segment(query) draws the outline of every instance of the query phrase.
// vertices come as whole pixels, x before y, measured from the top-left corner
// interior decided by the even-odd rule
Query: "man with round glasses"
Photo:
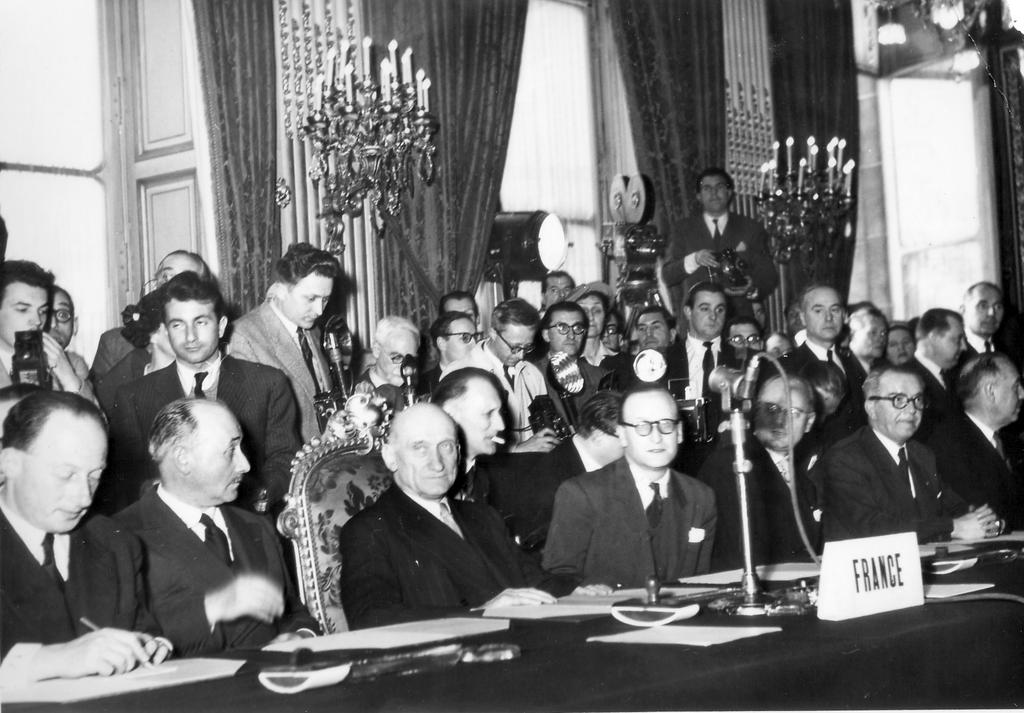
[[[823,460],[824,505],[823,526],[826,541],[916,531],[920,543],[953,539],[976,539],[995,536],[1002,529],[999,519],[988,505],[970,506],[942,481],[933,451],[912,438],[920,426],[926,399],[923,382],[913,368],[885,365],[871,371],[864,384],[868,424],[827,451]]]
[[[737,315],[727,320],[722,333],[722,342],[723,358],[728,364],[740,367],[746,362],[747,358],[755,353],[764,351],[763,331],[760,325],[752,316]]]
[[[548,392],[560,416],[571,425],[575,425],[579,408],[597,392],[602,379],[609,372],[580,357],[588,331],[588,318],[583,308],[575,302],[563,301],[549,306],[541,323],[540,333],[549,350],[534,362],[545,378]],[[559,381],[558,375],[562,370],[551,366],[551,355],[564,354],[574,363],[583,382],[582,390],[570,393]]]
[[[419,383],[419,393],[431,394],[440,381],[442,371],[450,364],[467,356],[482,335],[477,331],[475,321],[466,313],[459,311],[449,311],[441,314],[430,326],[429,333],[438,355],[438,364],[422,374]]]
[[[676,402],[666,389],[648,385],[632,389],[623,398],[617,434],[625,452],[622,458],[596,471],[577,476],[563,483],[556,493],[552,522],[543,556],[543,567],[552,573],[573,575],[582,585],[602,585],[610,587],[641,587],[652,574],[663,582],[708,571],[715,534],[717,515],[713,490],[695,479],[669,468],[684,436]]]
[[[744,445],[751,469],[746,478],[750,516],[752,557],[754,565],[811,559],[800,534],[791,503],[790,486],[796,489],[800,516],[811,545],[816,551],[820,544],[820,510],[816,510],[817,496],[808,474],[814,459],[800,458],[798,453],[790,462],[788,452],[791,445],[794,450],[815,423],[814,392],[810,384],[799,376],[788,376],[789,401],[787,406],[787,386],[778,375],[766,380],[757,394],[752,417],[752,438],[748,437]],[[719,514],[711,566],[714,572],[743,566],[743,545],[739,496],[733,465],[734,454],[732,448],[719,448],[704,462],[698,477],[714,489]]]
[[[515,298],[499,303],[492,312],[490,329],[487,338],[473,347],[464,357],[449,364],[442,371],[441,378],[458,369],[471,366],[489,371],[497,377],[506,395],[509,414],[508,422],[512,433],[513,449],[520,451],[550,451],[559,442],[554,432],[546,428],[534,434],[529,421],[531,404],[536,397],[547,394],[545,380],[540,370],[526,359],[534,348],[534,340],[541,317],[535,307],[521,299]]]

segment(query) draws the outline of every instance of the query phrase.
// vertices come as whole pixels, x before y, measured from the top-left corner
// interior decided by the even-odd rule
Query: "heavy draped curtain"
[[[274,200],[276,169],[275,33],[277,28],[273,3],[250,0],[194,0],[200,74],[208,124],[221,287],[232,308],[245,311],[262,302],[271,280],[271,265],[282,253],[278,211]]]
[[[767,13],[775,126],[779,137],[795,136],[798,145],[812,135],[823,145],[834,135],[848,140],[844,155],[859,160],[859,112],[857,92],[857,77],[853,45],[853,18],[849,0],[767,0]],[[810,280],[827,282],[835,286],[843,297],[848,294],[852,270],[855,239],[856,205],[850,211],[848,233],[834,247],[819,274],[807,275],[798,269],[787,271],[791,290],[794,295]]]
[[[695,178],[705,167],[725,165],[725,79],[721,0],[631,0],[609,3],[611,25],[619,49],[639,170],[653,180],[656,197],[656,216],[662,230],[670,239],[677,234],[679,224],[694,211],[696,204]]]
[[[485,2],[478,0],[373,0],[367,3],[367,27],[376,42],[382,45],[393,39],[413,49],[415,62],[431,79],[431,107],[439,119],[437,174],[432,186],[414,180],[414,193],[399,216],[389,221],[381,247],[385,311],[405,315],[424,325],[432,320],[440,294],[455,289],[475,290],[482,272],[488,239],[497,207],[517,84],[528,0]]]

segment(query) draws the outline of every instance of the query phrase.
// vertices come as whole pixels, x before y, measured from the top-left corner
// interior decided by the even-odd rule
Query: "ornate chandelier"
[[[421,68],[414,72],[411,48],[406,48],[399,59],[397,42],[393,39],[387,46],[387,54],[375,65],[373,40],[368,36],[357,46],[351,27],[347,39],[328,41],[325,54],[316,59],[316,77],[307,82],[306,96],[294,98],[300,118],[298,130],[311,149],[307,172],[320,196],[320,218],[327,228],[328,240],[325,249],[340,254],[343,250],[344,216],[359,217],[368,201],[375,229],[380,230],[387,218],[401,213],[403,196],[412,189],[414,175],[429,185],[434,180],[436,147],[432,138],[439,128],[438,120],[430,111],[430,80]],[[286,112],[291,98],[287,79],[284,85]]]
[[[827,159],[818,160],[819,149],[813,136],[807,139],[805,156],[796,161],[794,154],[795,139],[789,136],[785,142],[785,171],[782,171],[782,145],[777,141],[773,143],[774,157],[760,167],[760,185],[756,199],[762,222],[770,238],[770,253],[778,264],[789,263],[795,256],[809,277],[820,276],[824,268],[836,255],[836,250],[843,241],[851,237],[851,226],[847,216],[853,203],[852,176],[856,161],[848,160],[844,165],[842,156],[847,142],[834,136],[826,145]]]

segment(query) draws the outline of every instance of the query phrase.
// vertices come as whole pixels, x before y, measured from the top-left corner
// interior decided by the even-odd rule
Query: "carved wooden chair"
[[[340,575],[342,564],[339,552],[339,534],[342,526],[353,516],[372,503],[390,486],[392,479],[380,456],[380,445],[390,421],[390,414],[382,401],[371,395],[353,395],[344,408],[332,416],[322,436],[311,440],[296,456],[291,465],[291,480],[286,507],[278,519],[278,530],[292,540],[303,599],[311,614],[316,617],[325,633],[345,632],[348,628],[340,598]]]

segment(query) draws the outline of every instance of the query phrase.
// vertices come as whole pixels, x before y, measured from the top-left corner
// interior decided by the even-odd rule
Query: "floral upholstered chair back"
[[[381,458],[380,445],[390,422],[390,414],[382,399],[369,395],[353,395],[344,408],[332,416],[323,435],[305,445],[292,462],[291,480],[286,507],[278,519],[278,529],[293,542],[303,599],[311,614],[317,618],[325,633],[346,631],[348,627],[340,599],[339,583],[342,564],[339,552],[339,534],[342,527],[350,518],[372,503],[390,486],[392,479]]]

